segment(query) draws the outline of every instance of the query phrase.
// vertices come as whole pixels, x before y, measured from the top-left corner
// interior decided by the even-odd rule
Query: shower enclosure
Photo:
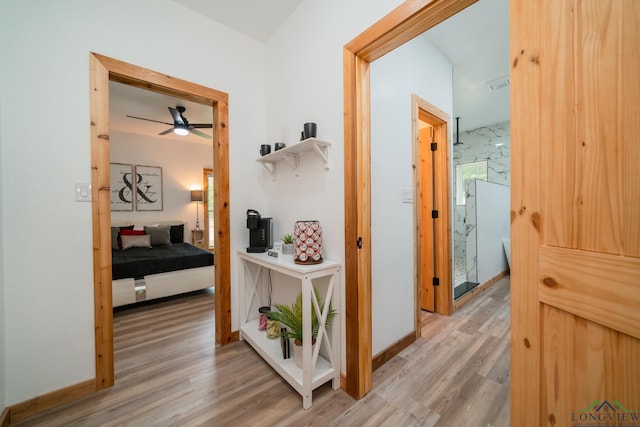
[[[454,227],[454,255],[453,259],[454,281],[454,298],[458,298],[465,293],[507,268],[502,239],[509,239],[509,208],[510,148],[509,121],[460,133],[453,146],[453,171],[452,198],[455,202],[453,223]],[[495,242],[499,238],[500,244]]]

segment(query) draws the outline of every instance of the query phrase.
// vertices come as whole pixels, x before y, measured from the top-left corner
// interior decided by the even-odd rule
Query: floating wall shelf
[[[325,170],[330,170],[329,154],[331,143],[326,141],[321,140],[314,138],[309,138],[293,145],[273,152],[256,160],[261,163],[271,175],[274,181],[276,177],[276,163],[282,160],[292,168],[296,176],[300,176],[299,167],[299,159],[302,154],[308,152],[315,152],[319,158],[323,161]]]

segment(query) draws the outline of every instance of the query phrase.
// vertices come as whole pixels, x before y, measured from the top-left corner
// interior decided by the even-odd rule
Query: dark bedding
[[[154,274],[212,265],[214,264],[214,258],[212,253],[187,243],[175,243],[170,246],[158,246],[150,248],[143,248],[135,247],[124,250],[112,249],[112,280],[127,278],[132,278],[137,279],[142,278],[146,275]]]

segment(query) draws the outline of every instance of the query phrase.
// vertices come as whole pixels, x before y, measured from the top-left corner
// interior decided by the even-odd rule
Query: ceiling
[[[171,125],[157,123],[125,117],[128,115],[171,123],[173,119],[168,109],[169,105],[174,108],[178,105],[185,107],[186,109],[183,115],[190,123],[212,123],[213,112],[212,107],[168,96],[111,81],[109,89],[110,93],[110,130],[148,136],[156,135],[171,127]],[[164,139],[212,145],[211,140],[195,135],[179,136],[172,132],[160,137]],[[208,135],[212,135],[212,129],[197,129]]]
[[[487,83],[496,79],[507,77],[509,73],[508,30],[508,0],[481,0],[468,8],[428,31],[425,36],[453,65],[453,99],[454,117],[460,116],[460,131],[468,130],[509,120],[509,87],[492,91],[488,89]],[[125,117],[129,115],[167,122],[173,122],[167,107],[185,106],[186,110],[183,115],[192,123],[211,123],[212,113],[211,107],[112,82],[110,86],[110,125],[112,130],[144,135],[156,135],[171,126]],[[261,42],[267,41],[303,0],[245,0],[241,1],[218,0],[173,0],[177,3]],[[209,144],[210,140],[190,134],[184,137],[169,133],[161,138]],[[201,129],[204,133],[211,134],[211,129]]]
[[[193,0],[173,0],[176,2],[211,19],[261,42],[266,42],[270,37],[292,13],[303,0]]]
[[[454,117],[460,116],[460,131],[468,130],[509,120],[509,86],[492,91],[488,87],[488,82],[507,79],[509,74],[509,0],[480,0],[427,32],[425,36],[438,50],[446,56],[453,65],[453,103]]]

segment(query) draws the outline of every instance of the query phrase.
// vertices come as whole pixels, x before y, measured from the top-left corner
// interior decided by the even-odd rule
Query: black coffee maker
[[[262,218],[259,212],[250,208],[247,212],[247,227],[249,230],[250,244],[247,248],[247,252],[252,253],[258,253],[265,252],[273,247],[273,225],[272,218]]]

